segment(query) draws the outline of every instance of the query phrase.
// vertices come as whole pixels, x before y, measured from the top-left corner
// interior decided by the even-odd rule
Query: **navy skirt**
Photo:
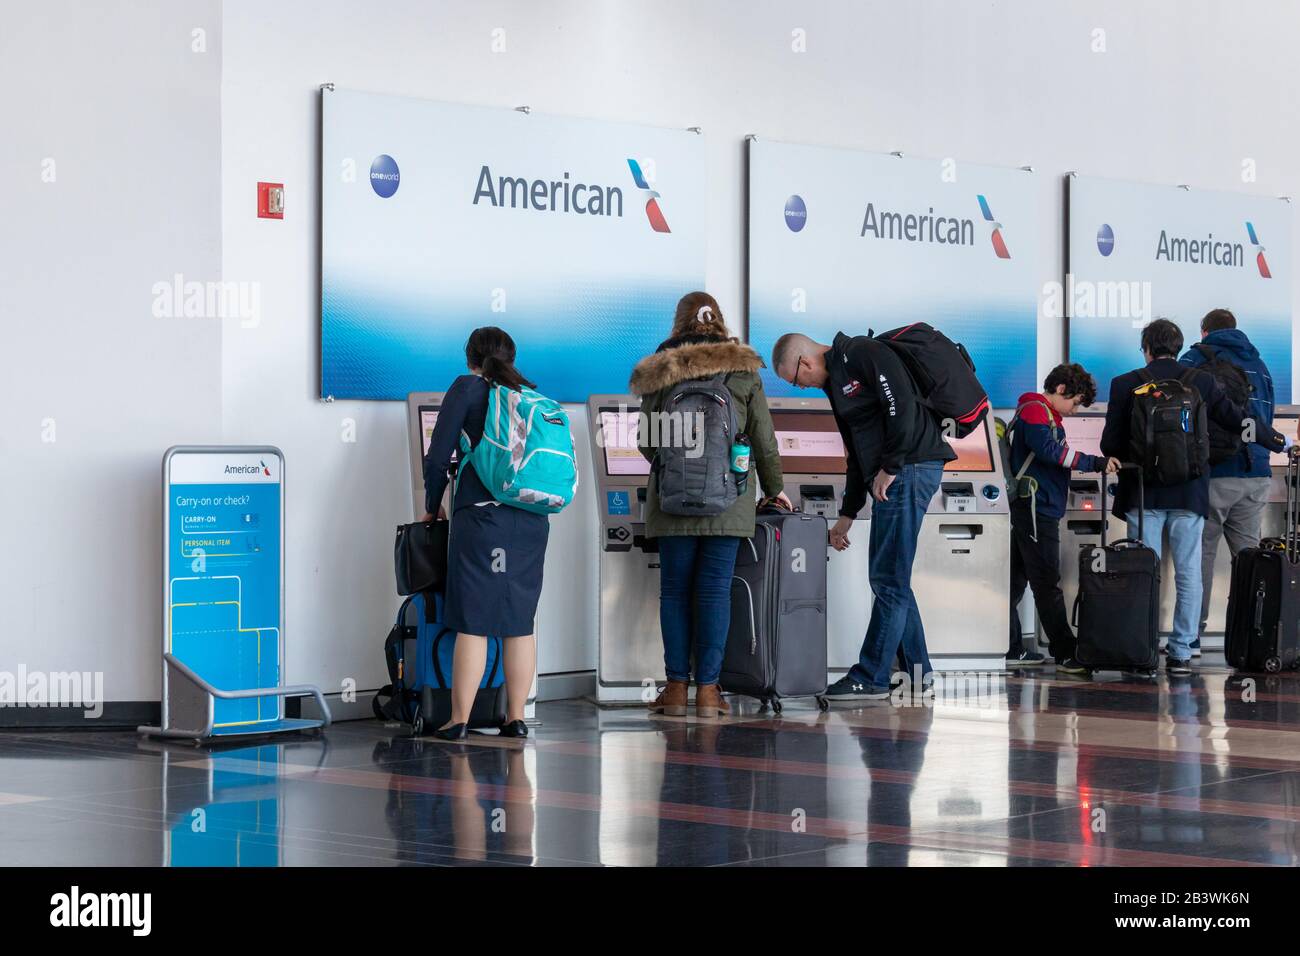
[[[542,585],[544,560],[549,532],[549,516],[498,503],[484,503],[456,508],[450,526],[447,579],[443,623],[458,632],[485,636],[512,637],[532,634]]]

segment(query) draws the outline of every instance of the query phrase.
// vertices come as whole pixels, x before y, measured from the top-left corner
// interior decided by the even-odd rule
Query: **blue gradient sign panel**
[[[1069,355],[1091,371],[1099,383],[1099,398],[1106,400],[1110,379],[1144,363],[1139,348],[1141,328],[1154,317],[1170,318],[1181,327],[1188,347],[1200,340],[1200,318],[1213,308],[1229,308],[1271,371],[1278,402],[1287,403],[1292,397],[1291,205],[1275,198],[1076,176],[1069,179],[1069,274],[1061,297],[1069,317]]]
[[[764,141],[749,141],[749,340],[766,359],[777,337],[788,331],[801,331],[828,343],[839,330],[855,336],[924,320],[965,345],[976,363],[977,373],[995,405],[1006,406],[1035,385],[1038,287],[1041,283],[1034,174],[1020,170]],[[765,370],[765,387],[778,396],[797,391]]]
[[[705,166],[702,137],[692,132],[564,118],[348,91],[323,92],[322,190],[322,395],[359,399],[403,399],[411,391],[442,390],[465,369],[463,345],[473,327],[496,324],[510,332],[518,347],[518,365],[546,394],[563,401],[584,401],[589,393],[625,391],[632,365],[666,337],[678,297],[704,285]]]

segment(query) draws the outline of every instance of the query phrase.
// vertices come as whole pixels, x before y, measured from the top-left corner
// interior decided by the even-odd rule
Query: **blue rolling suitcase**
[[[384,652],[391,683],[380,689],[372,703],[373,712],[380,720],[394,720],[409,724],[414,735],[443,726],[451,717],[451,681],[456,632],[441,623],[443,596],[437,592],[414,594],[403,601],[395,623],[384,644]],[[490,636],[485,671],[470,714],[469,728],[498,728],[505,720],[507,703],[503,667],[503,639]],[[434,603],[432,614],[425,613],[430,596]]]

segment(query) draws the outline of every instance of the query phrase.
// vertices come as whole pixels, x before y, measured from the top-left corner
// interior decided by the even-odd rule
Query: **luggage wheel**
[[[412,736],[417,737],[421,736],[423,731],[423,719],[422,715],[417,714],[412,723]]]
[[[780,701],[774,698],[771,702],[772,710],[775,715],[780,716],[782,712],[782,705]]]
[[[1279,658],[1275,656],[1269,656],[1264,662],[1264,668],[1267,673],[1278,673],[1281,669],[1281,662]]]
[[[818,707],[820,711],[825,712],[829,710],[829,701],[823,696],[817,695],[815,698]]]

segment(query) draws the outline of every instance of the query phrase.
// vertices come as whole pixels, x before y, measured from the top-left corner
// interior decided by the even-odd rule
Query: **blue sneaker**
[[[882,689],[858,682],[847,675],[829,685],[822,696],[829,700],[879,700],[886,699],[890,696],[891,690],[887,688]]]

